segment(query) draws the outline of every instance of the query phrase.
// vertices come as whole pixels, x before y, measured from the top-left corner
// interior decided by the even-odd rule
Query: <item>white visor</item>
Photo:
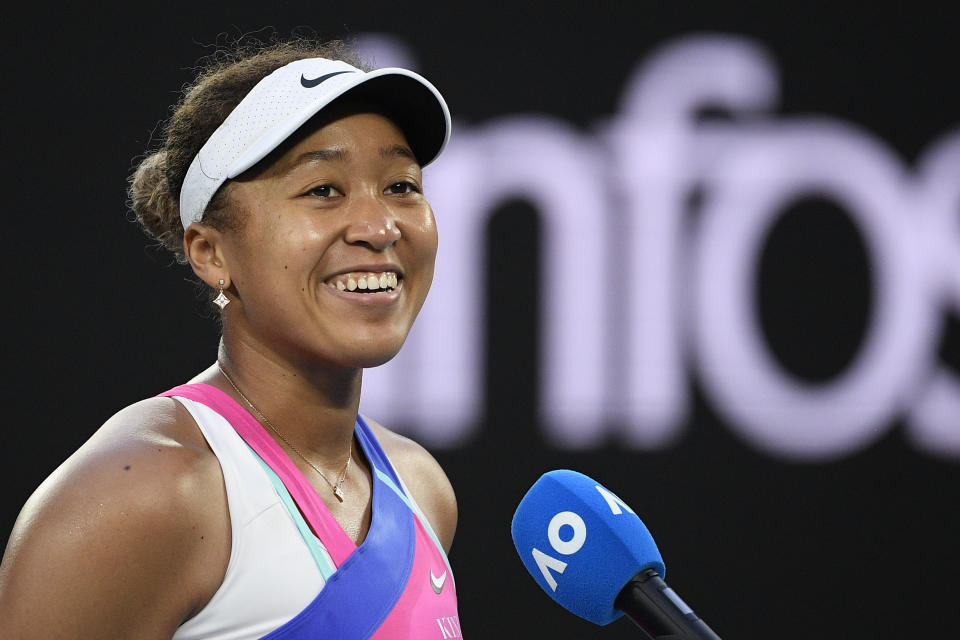
[[[212,197],[225,181],[236,177],[259,162],[323,108],[344,94],[361,97],[383,107],[404,133],[418,161],[424,167],[441,153],[450,137],[451,117],[444,99],[433,85],[417,74],[403,68],[385,68],[365,72],[342,61],[319,58],[297,60],[267,75],[250,91],[204,144],[187,171],[180,193],[180,214],[184,230],[192,223],[200,221]]]

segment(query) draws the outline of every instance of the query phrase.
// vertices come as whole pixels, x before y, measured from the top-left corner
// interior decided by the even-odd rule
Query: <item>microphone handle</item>
[[[616,608],[622,611],[645,633],[648,640],[722,640],[679,597],[654,570],[649,569],[636,575],[620,592],[614,604]]]

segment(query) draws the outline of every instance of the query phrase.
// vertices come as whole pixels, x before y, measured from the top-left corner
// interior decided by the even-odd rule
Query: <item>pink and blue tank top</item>
[[[441,545],[367,424],[358,416],[354,433],[371,467],[373,484],[371,526],[362,544],[357,546],[343,530],[301,472],[261,425],[227,394],[209,384],[182,385],[160,395],[177,398],[191,413],[221,463],[230,511],[232,534],[231,556],[222,586],[203,610],[180,627],[174,639],[244,640],[255,638],[274,640],[374,639],[378,640],[462,638],[452,572]]]

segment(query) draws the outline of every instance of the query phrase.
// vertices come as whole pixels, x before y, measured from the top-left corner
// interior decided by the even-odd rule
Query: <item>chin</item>
[[[364,354],[361,356],[355,357],[341,363],[343,365],[349,368],[361,368],[365,369],[377,367],[387,363],[395,357],[398,352],[391,352],[384,354]]]
[[[390,361],[399,353],[404,341],[405,335],[403,339],[388,341],[380,340],[352,346],[352,348],[345,350],[344,364],[351,367],[370,368],[382,365]]]

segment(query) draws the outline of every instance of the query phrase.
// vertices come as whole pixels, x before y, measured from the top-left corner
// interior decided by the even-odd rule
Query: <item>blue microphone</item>
[[[516,549],[528,571],[547,594],[567,610],[598,625],[606,625],[626,614],[650,640],[721,640],[664,582],[665,566],[652,536],[635,512],[616,495],[589,477],[571,470],[553,470],[541,476],[520,502],[512,520],[511,531]]]

